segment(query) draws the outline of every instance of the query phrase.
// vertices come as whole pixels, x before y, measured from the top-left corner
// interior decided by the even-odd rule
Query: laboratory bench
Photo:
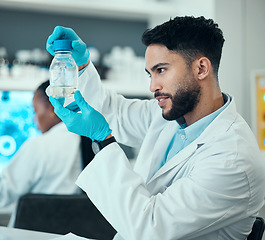
[[[13,228],[4,227],[0,226],[0,240],[43,240],[54,239],[59,237],[62,235],[47,233],[34,231],[26,230],[19,229]]]

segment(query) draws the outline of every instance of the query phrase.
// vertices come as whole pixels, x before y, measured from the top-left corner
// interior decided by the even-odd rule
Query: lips
[[[161,107],[164,105],[169,97],[167,96],[160,96],[155,98],[158,100],[158,105]]]

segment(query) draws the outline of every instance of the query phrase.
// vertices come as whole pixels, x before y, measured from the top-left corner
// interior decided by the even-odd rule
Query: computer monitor
[[[0,176],[3,169],[8,165],[12,158],[21,146],[27,139],[41,134],[36,125],[34,121],[34,110],[32,102],[33,95],[33,91],[1,91],[0,89]]]

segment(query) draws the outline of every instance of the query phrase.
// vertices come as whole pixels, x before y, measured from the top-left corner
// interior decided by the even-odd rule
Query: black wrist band
[[[102,141],[100,141],[94,140],[92,143],[92,149],[94,153],[95,154],[96,154],[105,147],[110,144],[117,141],[116,140],[114,137],[114,136],[111,137]]]

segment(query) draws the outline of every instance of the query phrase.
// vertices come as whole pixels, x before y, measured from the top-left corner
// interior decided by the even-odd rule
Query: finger
[[[61,106],[62,107],[63,106],[61,102],[57,99],[56,99],[51,96],[49,96],[49,100],[51,104],[52,104],[54,108],[59,108]]]
[[[46,49],[53,57],[54,55],[53,45],[52,44],[48,44],[48,41],[46,44]]]
[[[76,40],[72,41],[72,48],[76,50],[76,51],[80,53],[84,53],[86,50],[86,44],[80,39],[78,40]]]
[[[64,108],[60,101],[61,100],[56,99],[51,96],[50,95],[49,100],[53,106],[54,107],[54,111],[59,118],[63,121],[70,117],[74,114],[76,113],[72,112],[68,109]]]
[[[59,103],[63,106],[65,102],[65,98],[63,97],[59,98],[56,100],[60,102]]]
[[[72,102],[68,105],[67,104],[66,108],[74,112],[78,112],[81,111],[76,102],[74,102],[76,101]]]
[[[93,109],[84,99],[79,90],[78,90],[76,91],[75,92],[74,97],[77,104],[81,110],[82,112],[89,111],[92,109]]]
[[[53,33],[48,37],[46,44],[46,49],[50,54],[54,56],[53,44],[54,40],[61,39],[63,38],[64,32],[64,28],[60,26],[56,26],[54,29]]]
[[[49,100],[52,104],[52,106],[54,102],[56,105],[57,103],[55,102],[58,102],[62,107],[64,105],[65,99],[66,98],[60,98],[56,99],[58,98],[54,98],[51,96],[49,96]],[[53,101],[53,103],[51,102]]]
[[[65,28],[61,26],[56,26],[54,29],[53,33],[48,37],[47,44],[51,44],[55,41],[53,40],[63,39],[64,39],[65,32],[64,34]]]

